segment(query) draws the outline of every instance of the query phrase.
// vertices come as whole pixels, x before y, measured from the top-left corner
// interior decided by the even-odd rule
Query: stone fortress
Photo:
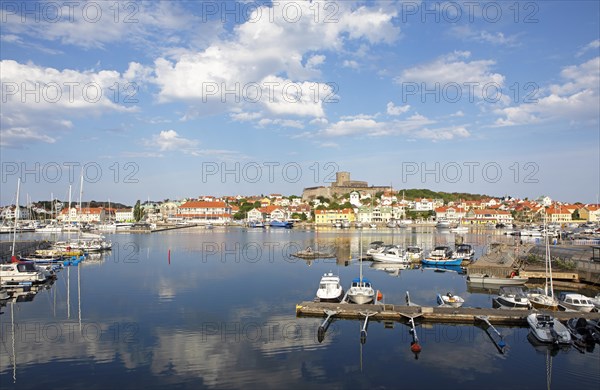
[[[328,198],[334,195],[340,195],[349,193],[355,191],[371,194],[373,196],[378,192],[391,191],[391,186],[369,186],[366,181],[361,181],[351,180],[349,172],[340,172],[342,171],[336,173],[336,181],[332,183],[329,187],[321,186],[304,188],[302,198],[305,201],[309,201],[314,199],[319,196],[323,196]]]

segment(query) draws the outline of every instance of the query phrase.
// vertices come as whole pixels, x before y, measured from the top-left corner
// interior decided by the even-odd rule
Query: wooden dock
[[[455,324],[474,324],[478,322],[480,317],[486,317],[495,325],[520,326],[527,326],[526,315],[538,311],[534,310],[480,308],[463,307],[459,308],[445,307],[434,307],[382,304],[371,304],[361,305],[345,303],[330,303],[307,301],[296,304],[296,317],[315,317],[324,318],[326,311],[336,311],[335,318],[361,320],[365,320],[365,313],[374,313],[370,320],[379,321],[392,321],[406,323],[409,318],[418,317],[420,322]],[[572,311],[553,311],[551,315],[560,320],[565,320],[575,317],[583,317],[587,319],[600,320],[600,313],[587,313]]]

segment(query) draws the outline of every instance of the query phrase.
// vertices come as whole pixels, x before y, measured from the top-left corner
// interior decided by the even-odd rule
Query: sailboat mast
[[[362,272],[362,231],[360,231],[359,236],[359,253],[360,271],[360,282],[362,286],[363,277]]]
[[[20,214],[19,202],[20,184],[20,178],[18,178],[17,184],[17,188],[15,206],[15,218],[13,236],[12,250],[11,257],[11,262],[14,257],[15,255],[16,235],[17,229],[17,224],[18,218]]]

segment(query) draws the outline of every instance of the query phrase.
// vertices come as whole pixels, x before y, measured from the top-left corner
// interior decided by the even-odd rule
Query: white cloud
[[[125,91],[127,86],[132,86],[129,80],[117,71],[111,70],[92,70],[80,71],[68,69],[61,70],[49,67],[44,67],[29,63],[25,64],[12,60],[1,60],[0,65],[1,70],[0,79],[2,86],[2,112],[0,120],[2,134],[25,134],[39,134],[38,140],[47,139],[42,134],[54,140],[55,136],[47,135],[52,132],[61,132],[73,128],[73,122],[64,118],[98,116],[111,112],[136,112],[138,108],[131,100],[135,99],[137,90],[133,89],[125,93],[115,94],[115,90]],[[134,74],[138,72],[133,62],[125,73]],[[25,137],[15,137],[15,142],[19,139],[25,140]]]
[[[458,111],[450,115],[452,117],[463,117],[465,115],[463,111],[461,110]]]
[[[470,137],[470,132],[464,127],[454,127],[450,128],[442,128],[432,129],[426,128],[415,132],[415,136],[419,138],[430,139],[434,141],[447,140],[451,140],[455,138],[466,138]]]
[[[345,67],[353,69],[358,69],[359,67],[359,63],[353,60],[344,60],[342,64],[343,67]]]
[[[577,52],[576,56],[579,57],[585,54],[588,50],[597,51],[600,47],[600,39],[596,39],[583,47]]]
[[[258,121],[258,127],[271,126],[278,126],[295,128],[302,129],[304,128],[304,124],[300,121],[296,120],[280,119],[274,119],[264,118]]]
[[[449,30],[451,36],[470,41],[488,44],[507,46],[518,46],[517,37],[516,35],[508,36],[501,32],[492,33],[484,30],[478,31],[474,30],[468,25],[464,25],[462,26],[454,26]]]
[[[146,141],[147,146],[156,148],[160,151],[189,151],[193,149],[198,145],[198,141],[194,140],[187,139],[182,137],[174,130],[163,130],[158,134],[153,136],[150,141]]]
[[[252,121],[258,119],[262,117],[262,114],[257,112],[247,112],[237,111],[239,112],[234,112],[230,113],[230,117],[234,120],[240,122],[245,122]]]
[[[204,16],[195,16],[182,5],[176,2],[158,2],[50,2],[43,10],[24,18],[21,12],[13,12],[5,8],[1,10],[4,30],[15,36],[24,37],[23,41],[29,42],[33,40],[56,41],[63,45],[71,45],[89,49],[107,49],[124,42],[133,44],[145,51],[166,50],[160,45],[171,46],[179,44],[185,39],[192,44],[204,44],[224,31],[220,20],[209,20]],[[44,45],[38,45],[41,49]]]
[[[2,131],[1,130],[0,146],[5,147],[20,147],[35,142],[39,142],[51,144],[56,142],[56,139],[31,128],[13,127]]]
[[[410,109],[410,105],[399,106],[395,106],[393,102],[388,102],[387,105],[387,111],[388,115],[397,116],[402,114],[406,112]]]
[[[531,96],[536,99],[529,102],[495,111],[501,117],[496,120],[495,125],[500,126],[509,126],[536,123],[552,120],[565,120],[572,122],[592,121],[597,124],[600,116],[600,56],[579,65],[569,66],[561,70],[561,77],[566,81],[562,84],[556,84],[540,90],[539,95],[543,97]]]
[[[497,91],[492,86],[503,89],[505,77],[498,73],[494,73],[491,69],[496,63],[492,60],[478,60],[468,61],[471,55],[469,51],[455,51],[431,62],[406,69],[395,79],[396,83],[401,84],[403,88],[414,87],[416,92],[423,94],[425,90],[430,91],[435,91],[437,101],[444,100],[451,100],[480,101],[487,98],[493,100],[496,96],[488,90]],[[501,101],[506,103],[509,96],[500,96]],[[425,99],[425,95],[420,96]]]
[[[159,88],[159,101],[183,100],[212,114],[219,105],[224,111],[225,106],[255,104],[275,115],[286,115],[324,117],[323,101],[334,96],[332,88],[325,83],[309,81],[320,75],[316,68],[325,61],[324,51],[341,51],[346,40],[365,40],[372,44],[393,42],[397,37],[400,31],[392,22],[394,11],[364,7],[353,8],[354,4],[336,3],[339,8],[334,23],[314,22],[313,12],[316,7],[322,9],[327,3],[294,2],[294,8],[300,7],[303,17],[292,23],[286,15],[288,2],[274,2],[271,7],[264,5],[256,9],[247,22],[235,26],[231,35],[221,39],[215,39],[206,49],[197,51],[191,50],[186,51],[173,60],[162,57],[155,61],[155,82]],[[298,95],[299,99],[289,98],[290,93]],[[284,83],[272,86],[272,82]]]

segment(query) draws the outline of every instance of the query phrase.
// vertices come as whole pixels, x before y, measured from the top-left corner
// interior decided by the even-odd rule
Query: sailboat
[[[545,240],[545,282],[544,289],[542,290],[538,288],[528,291],[527,295],[533,307],[543,309],[558,310],[558,301],[554,295],[552,277],[552,271],[549,241],[547,234]],[[546,216],[544,219],[544,226],[546,226]]]
[[[369,280],[363,277],[362,264],[362,233],[360,236],[359,250],[360,272],[360,277],[353,279],[351,286],[348,290],[347,295],[351,302],[358,304],[374,303],[375,293],[373,289]]]

